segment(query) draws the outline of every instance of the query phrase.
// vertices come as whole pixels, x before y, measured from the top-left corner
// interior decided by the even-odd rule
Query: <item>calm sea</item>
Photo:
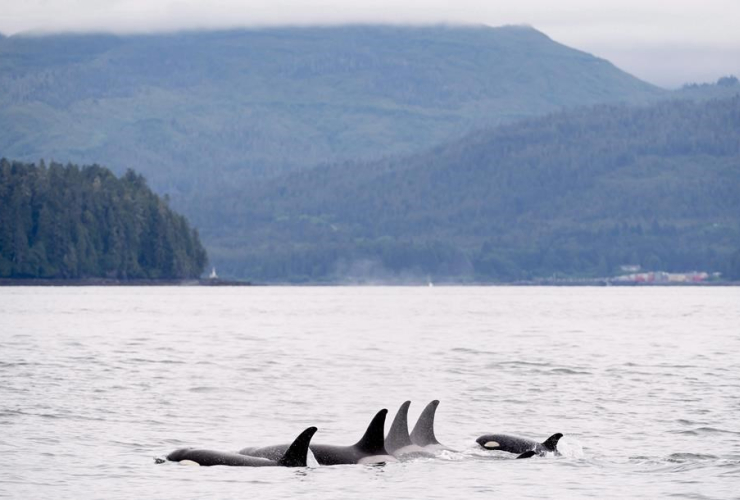
[[[504,287],[112,288],[0,288],[0,496],[18,498],[434,498],[740,498],[740,288],[508,288]],[[459,451],[428,459],[377,466],[343,466],[296,469],[274,468],[187,467],[171,463],[156,465],[153,459],[182,446],[195,446],[226,450],[289,441],[308,425],[319,427],[314,442],[341,445],[355,442],[378,409],[389,408],[389,423],[400,403],[411,399],[410,424],[429,401],[439,399],[436,431],[439,441]],[[519,460],[478,449],[474,438],[491,432],[505,432],[543,440],[555,432],[564,432],[561,457]]]

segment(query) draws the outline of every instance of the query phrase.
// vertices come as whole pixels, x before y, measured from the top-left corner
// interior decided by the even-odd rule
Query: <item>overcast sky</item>
[[[167,31],[187,29],[296,24],[381,23],[471,23],[498,26],[508,24],[529,24],[557,41],[610,60],[623,69],[645,80],[662,86],[675,87],[683,83],[712,81],[727,74],[740,75],[740,0],[520,0],[503,2],[495,0],[285,0],[0,0],[0,32],[9,35],[26,31],[110,31],[122,33]]]

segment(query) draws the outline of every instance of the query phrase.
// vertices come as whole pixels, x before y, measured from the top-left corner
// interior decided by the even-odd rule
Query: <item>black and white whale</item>
[[[554,453],[559,455],[557,448],[558,441],[564,436],[560,433],[556,433],[543,442],[539,443],[533,440],[515,436],[500,434],[490,434],[481,436],[475,440],[479,445],[488,450],[495,451],[503,451],[520,455],[516,458],[528,458],[535,455],[544,455],[548,453]]]
[[[393,421],[388,434],[385,439],[385,448],[388,453],[399,459],[404,458],[431,457],[435,455],[415,444],[411,440],[408,429],[408,411],[411,401],[405,401],[400,407]]]
[[[419,417],[415,426],[410,435],[410,439],[412,443],[422,448],[427,452],[445,450],[453,451],[438,442],[434,432],[434,422],[436,410],[439,404],[439,400],[432,400],[424,409]]]
[[[384,446],[384,427],[387,409],[383,409],[377,413],[371,422],[362,438],[355,445],[345,446],[340,446],[317,444],[311,444],[310,449],[319,465],[362,464],[372,464],[398,461],[387,452]],[[288,445],[276,445],[265,447],[250,447],[240,450],[239,454],[276,460],[285,453]]]
[[[253,467],[275,466],[296,467],[305,467],[307,463],[307,455],[311,438],[318,429],[315,427],[309,427],[300,434],[286,449],[278,458],[274,460],[228,452],[224,452],[212,450],[191,448],[181,448],[170,453],[166,459],[170,461],[202,466],[215,466],[219,465]]]

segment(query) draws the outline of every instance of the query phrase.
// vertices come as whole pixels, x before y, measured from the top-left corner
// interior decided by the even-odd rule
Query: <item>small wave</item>
[[[452,348],[449,352],[457,352],[462,353],[480,355],[478,354],[489,355],[497,355],[497,353],[490,351],[480,350],[469,348],[458,347],[456,348]],[[445,352],[440,352],[437,354],[445,354]]]
[[[540,362],[518,361],[503,361],[491,365],[503,365],[524,366],[547,367],[551,366],[551,364],[547,362]]]
[[[735,436],[740,435],[740,432],[738,432],[722,429],[711,427],[699,427],[699,428],[687,430],[679,431],[675,432],[676,434],[694,436],[721,435],[730,435]]]
[[[710,468],[715,469],[722,460],[717,456],[709,454],[689,453],[674,453],[664,457],[631,456],[629,460],[639,467],[638,472],[647,474],[664,473],[684,473],[690,471]]]
[[[165,359],[154,359],[136,358],[132,358],[124,362],[129,363],[141,363],[164,364],[186,364],[186,362],[177,360]]]
[[[558,442],[557,449],[562,457],[577,459],[581,459],[585,458],[585,454],[582,447],[581,443],[572,438],[566,436]]]
[[[221,391],[222,389],[218,387],[208,386],[197,386],[199,387],[194,387],[189,389],[190,392],[200,393],[204,393],[217,392]]]
[[[719,458],[714,455],[707,454],[687,453],[674,453],[667,456],[665,460],[669,462],[682,463],[700,461],[711,460],[715,460]]]
[[[24,367],[31,366],[33,367],[37,366],[41,366],[41,363],[35,362],[22,361],[16,362],[12,362],[0,361],[0,368],[9,368]]]
[[[567,368],[555,368],[548,371],[552,374],[575,375],[592,375],[592,373],[587,371],[583,371]]]
[[[241,388],[226,387],[206,386],[197,386],[189,389],[190,392],[201,393],[216,393],[220,392],[225,393],[231,392],[234,393],[238,393],[245,392],[245,390]]]
[[[686,419],[677,419],[676,422],[683,425],[700,425],[703,423]]]
[[[714,434],[721,434],[740,435],[740,432],[733,431],[711,427],[701,427],[696,430],[701,433]]]
[[[464,459],[465,455],[463,452],[460,452],[448,450],[443,450],[436,454],[435,458],[443,460],[452,461],[458,461]]]

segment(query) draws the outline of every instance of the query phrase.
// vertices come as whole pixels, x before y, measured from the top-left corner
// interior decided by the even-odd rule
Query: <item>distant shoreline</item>
[[[126,280],[120,279],[95,278],[79,279],[45,279],[29,278],[25,279],[13,278],[0,278],[0,287],[5,286],[43,286],[56,287],[60,286],[73,287],[100,286],[205,286],[209,287],[220,286],[230,286],[235,287],[250,286],[254,286],[253,283],[246,281],[224,280],[220,279],[195,279],[187,280],[165,279],[158,280],[150,279],[130,279]]]
[[[0,287],[17,287],[22,286],[45,287],[88,287],[92,286],[109,287],[119,286],[123,287],[132,286],[140,287],[149,286],[159,287],[163,286],[210,287],[280,286],[304,287],[309,286],[332,287],[350,287],[395,286],[428,287],[428,283],[372,282],[347,282],[285,283],[257,284],[247,281],[216,279],[200,279],[184,280],[164,279],[160,280],[144,279],[132,279],[128,280],[100,278],[74,279],[0,278]],[[456,286],[467,287],[471,286],[492,287],[649,287],[735,287],[740,286],[740,282],[736,281],[674,282],[612,282],[605,280],[542,280],[488,283],[482,282],[437,282],[434,286],[445,287]]]

